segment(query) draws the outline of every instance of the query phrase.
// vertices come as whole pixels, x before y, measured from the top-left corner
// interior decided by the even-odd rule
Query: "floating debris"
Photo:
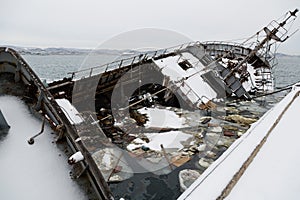
[[[206,144],[200,144],[197,149],[199,152],[205,151],[206,147]]]
[[[189,159],[191,159],[189,155],[178,154],[180,155],[173,156],[171,159],[171,163],[177,167],[179,167],[186,163],[187,162],[191,160]]]
[[[228,115],[230,116],[226,116],[225,119],[225,120],[233,122],[244,125],[249,125],[257,121],[257,119],[250,118],[241,116],[242,115]]]
[[[191,185],[192,185],[193,182],[201,175],[198,171],[190,169],[185,169],[179,172],[179,178],[180,188],[181,192],[183,192]]]
[[[226,130],[224,131],[223,132],[224,136],[226,136],[230,137],[235,136],[234,132]]]
[[[156,164],[160,162],[161,160],[162,162],[162,156],[159,154],[157,154],[151,157],[147,157],[146,159],[152,163],[155,163]]]
[[[108,182],[120,182],[124,180],[120,175],[114,174],[116,175],[112,175],[109,179]]]
[[[199,163],[200,166],[204,168],[208,168],[211,164],[213,161],[212,159],[202,158],[201,158],[198,163]]]
[[[116,148],[106,148],[98,151],[94,154],[93,153],[93,158],[97,161],[97,165],[98,165],[103,175],[105,180],[109,181],[111,179],[116,180],[124,180],[130,178],[133,174],[132,170],[122,155],[122,152]],[[119,169],[123,169],[121,171],[117,170]]]
[[[210,117],[202,117],[200,120],[201,125],[202,124],[206,124],[211,121],[212,118]]]

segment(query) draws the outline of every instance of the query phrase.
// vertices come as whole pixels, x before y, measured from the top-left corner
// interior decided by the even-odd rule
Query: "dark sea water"
[[[25,59],[42,80],[49,82],[64,78],[70,72],[85,68],[98,66],[116,59],[117,55],[93,55],[89,56],[85,55],[22,55]],[[276,87],[281,87],[300,81],[300,57],[282,56],[278,58],[278,65],[273,69],[276,82]],[[11,162],[12,166],[14,161],[9,158],[18,155],[18,151],[23,151],[23,147],[27,148],[25,139],[29,137],[33,133],[37,131],[33,130],[21,140],[20,137],[7,137],[2,141],[0,142],[0,162],[6,159]],[[171,177],[163,176],[161,177],[151,177],[144,181],[146,181],[148,185],[158,185],[150,188],[155,188],[158,190],[152,191],[148,191],[149,194],[159,191],[163,192],[162,194],[158,194],[164,199],[168,199],[167,197],[174,197],[179,196],[171,190],[178,190],[178,187],[173,188],[165,185],[164,179],[169,179],[176,180],[177,176]],[[22,177],[20,177],[16,186],[21,187],[22,185],[26,185],[30,182],[36,183],[36,187],[32,187],[28,189],[28,192],[33,192],[37,195],[29,195],[31,200],[45,199],[43,196],[43,190],[39,190],[39,185],[42,181],[38,174],[32,173],[32,176],[21,176],[23,172],[22,171],[17,174]],[[64,152],[59,152],[54,145],[51,145],[52,138],[47,137],[42,141],[47,144],[46,138],[49,144],[43,147],[44,153],[49,154],[49,158],[42,162],[59,162],[58,166],[63,169],[67,175],[69,172],[69,168],[65,163],[66,158],[58,157],[59,154],[64,154]],[[60,183],[61,174],[60,170],[58,174],[52,172],[51,177],[55,179],[60,187],[65,187],[65,184],[68,184],[68,190],[58,190],[65,199],[86,199],[86,197],[82,191],[68,197],[66,193],[69,191],[79,191],[78,187],[73,182],[64,179],[66,183]],[[1,192],[1,189],[9,187],[5,182],[8,181],[0,177],[0,199],[6,199],[11,196],[10,200],[20,199],[21,195],[13,195],[15,191],[14,189],[11,190],[12,194]],[[15,174],[17,169],[15,168],[6,167],[5,172],[7,179]],[[14,151],[3,150],[10,145],[21,144],[20,147],[14,146]],[[31,148],[30,151],[39,151],[39,148]],[[22,169],[22,164],[15,161]],[[10,187],[15,187],[10,180]],[[37,164],[39,162],[38,158],[31,158],[32,159],[36,159]],[[39,125],[35,125],[37,130],[39,129]],[[34,123],[37,124],[36,119],[33,119]],[[129,190],[128,188],[124,188],[123,191]],[[38,157],[45,154],[37,154]],[[22,191],[26,192],[27,190],[23,188]],[[2,174],[4,169],[0,168]],[[47,185],[48,186],[51,191],[51,185]],[[5,152],[5,157],[1,156]],[[26,162],[26,158],[21,160]],[[27,166],[26,170],[32,166]],[[121,193],[117,196],[121,197]],[[61,194],[57,194],[58,197]]]

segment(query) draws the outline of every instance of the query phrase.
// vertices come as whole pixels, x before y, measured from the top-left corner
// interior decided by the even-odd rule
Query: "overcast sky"
[[[47,47],[63,47],[94,48],[113,37],[125,32],[140,29],[148,30],[153,27],[157,30],[165,30],[182,35],[181,39],[188,38],[201,41],[214,40],[227,40],[244,38],[252,35],[269,23],[273,19],[277,19],[289,10],[293,10],[300,7],[300,0],[181,0],[3,0],[0,4],[0,45],[7,45]],[[279,52],[294,54],[300,54],[300,31],[291,38],[280,46]],[[294,29],[300,28],[300,18],[294,23]]]

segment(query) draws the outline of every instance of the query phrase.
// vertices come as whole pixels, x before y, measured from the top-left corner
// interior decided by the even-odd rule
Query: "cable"
[[[282,89],[274,91],[274,92],[265,93],[265,94],[256,95],[256,96],[251,98],[251,99],[255,99],[261,97],[263,97],[274,94],[287,90],[291,89],[293,86],[288,86],[290,87],[286,87]]]
[[[293,83],[292,83],[283,87],[276,87],[277,89],[281,89],[292,86],[300,82],[300,81],[298,81]]]

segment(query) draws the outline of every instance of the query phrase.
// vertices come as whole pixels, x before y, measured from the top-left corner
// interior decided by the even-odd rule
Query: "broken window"
[[[189,60],[185,60],[178,62],[178,65],[184,70],[186,70],[193,67],[188,61]]]

